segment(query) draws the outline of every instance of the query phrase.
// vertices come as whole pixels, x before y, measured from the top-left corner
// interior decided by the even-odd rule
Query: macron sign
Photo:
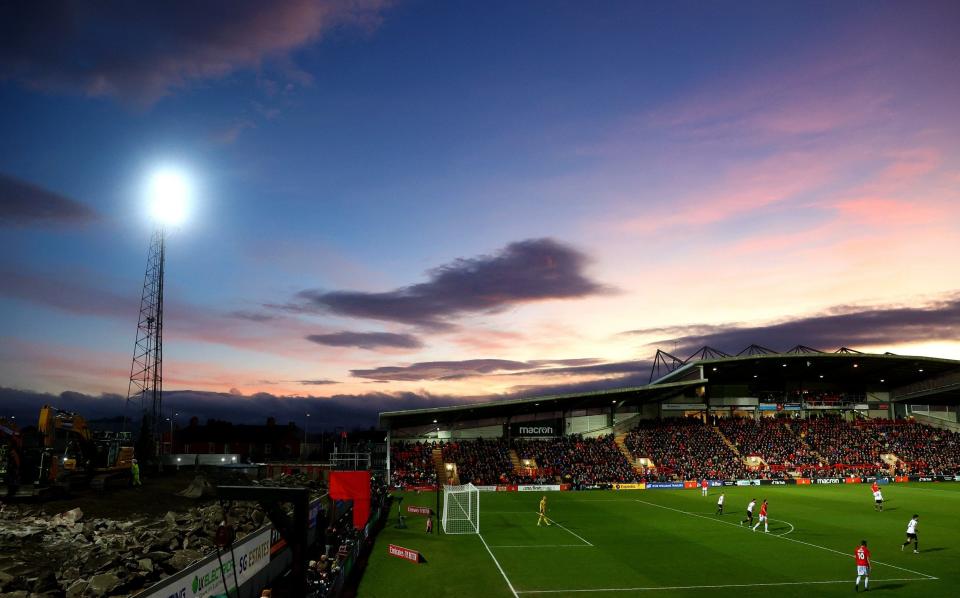
[[[511,423],[510,428],[511,437],[549,437],[560,436],[564,434],[563,419],[552,419],[550,420],[542,420],[518,423]]]

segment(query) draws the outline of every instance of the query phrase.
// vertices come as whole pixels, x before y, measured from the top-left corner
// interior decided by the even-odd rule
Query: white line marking
[[[549,522],[551,522],[566,531],[580,540],[587,546],[593,547],[594,545],[585,539],[581,536],[570,530],[558,522],[545,516],[545,519]]]
[[[919,490],[923,492],[936,492],[947,493],[959,498],[960,498],[960,492],[952,490],[948,490],[941,488],[932,488],[924,486],[898,486],[897,489],[915,490]],[[888,502],[885,498],[885,502]]]
[[[638,499],[634,501],[691,516],[697,517],[720,523],[740,528],[740,525],[693,513]],[[817,548],[844,556],[853,559],[852,555],[834,549],[787,537],[784,535],[774,535],[772,536],[789,541]],[[904,571],[933,580],[940,579],[934,576],[891,564],[871,559],[873,563],[883,565]]]
[[[489,548],[591,548],[585,544],[491,544]]]
[[[790,526],[790,530],[782,533],[780,534],[772,534],[779,537],[786,536],[786,535],[795,531],[795,528],[792,523],[789,522],[784,520],[777,520],[770,518],[770,521],[780,521]]]
[[[478,535],[494,562],[507,584],[511,592],[515,598],[518,598],[518,592],[514,588],[506,574],[483,537],[480,533]]]
[[[725,588],[750,587],[781,586],[819,584],[848,584],[852,582],[848,580],[815,581],[793,582],[765,583],[737,584],[709,585],[675,586],[649,587],[615,588],[549,590],[524,590],[516,592],[520,594],[574,593],[603,592],[626,592],[672,590],[708,589]],[[899,581],[930,581],[935,578],[895,578],[880,580],[871,579],[871,584]]]

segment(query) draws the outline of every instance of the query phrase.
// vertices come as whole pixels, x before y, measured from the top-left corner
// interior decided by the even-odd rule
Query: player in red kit
[[[767,509],[768,505],[765,498],[762,503],[760,508],[759,519],[755,526],[753,528],[754,533],[762,522],[765,529],[765,533],[768,533],[769,529],[768,528]]]
[[[708,494],[708,480],[704,478],[701,483],[702,495],[703,496],[707,496]]]
[[[871,490],[874,494],[875,493],[879,491],[879,486],[877,482],[875,481],[872,483]]]
[[[866,540],[862,540],[861,545],[856,548],[854,555],[856,561],[857,571],[857,575],[855,583],[855,591],[859,591],[859,585],[862,576],[864,580],[864,589],[869,590],[870,555]]]

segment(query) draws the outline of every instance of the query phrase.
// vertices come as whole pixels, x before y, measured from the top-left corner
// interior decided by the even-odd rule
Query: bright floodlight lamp
[[[159,225],[177,226],[183,223],[187,214],[187,208],[191,191],[189,181],[183,172],[171,169],[165,169],[155,172],[148,181],[148,194],[151,216]]]

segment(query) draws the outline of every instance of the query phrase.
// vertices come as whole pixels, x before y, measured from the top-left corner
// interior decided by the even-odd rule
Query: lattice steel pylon
[[[159,434],[162,418],[162,353],[164,264],[165,260],[165,229],[159,225],[152,234],[145,273],[138,323],[127,396],[127,407],[133,401],[138,401],[142,415],[139,447],[151,454],[137,456],[143,458],[151,458],[160,455]]]

